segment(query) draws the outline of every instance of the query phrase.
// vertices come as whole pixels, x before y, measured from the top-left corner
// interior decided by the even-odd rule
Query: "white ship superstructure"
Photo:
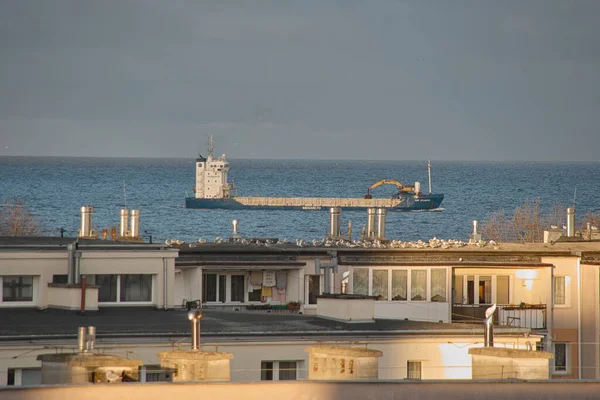
[[[227,176],[229,169],[229,164],[224,153],[220,158],[214,159],[213,154],[214,147],[212,134],[209,138],[209,153],[207,158],[199,156],[196,161],[196,177],[195,198],[204,198],[221,199],[230,197],[230,187],[228,183]]]

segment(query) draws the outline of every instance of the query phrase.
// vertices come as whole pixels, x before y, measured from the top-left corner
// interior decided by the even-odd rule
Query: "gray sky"
[[[216,135],[218,153],[227,153],[230,158],[263,158],[497,160],[599,161],[600,146],[600,0],[530,0],[280,1],[201,1],[125,0],[73,1],[1,0],[0,9],[0,155],[63,155],[161,157],[194,157],[205,145],[208,133]]]

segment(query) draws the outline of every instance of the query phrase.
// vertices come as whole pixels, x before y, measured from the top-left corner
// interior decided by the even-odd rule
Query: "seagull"
[[[551,229],[556,230],[554,229],[558,229],[558,226],[556,225],[551,225]]]

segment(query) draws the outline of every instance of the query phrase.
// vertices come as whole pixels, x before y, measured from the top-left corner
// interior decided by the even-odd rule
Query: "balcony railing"
[[[538,304],[534,305],[525,305],[521,306],[509,305],[497,305],[497,310],[494,316],[493,324],[499,325],[535,329],[546,329],[546,312],[547,308],[545,304]],[[488,304],[471,305],[461,304],[453,304],[452,311],[452,322],[464,322],[477,323],[482,322],[485,316],[485,310],[492,305]]]

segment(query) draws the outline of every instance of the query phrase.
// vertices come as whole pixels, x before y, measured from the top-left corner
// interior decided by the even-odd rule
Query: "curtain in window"
[[[368,274],[369,270],[366,268],[355,268],[353,271],[353,294],[368,295]]]
[[[557,305],[565,305],[566,303],[565,290],[565,277],[563,276],[555,276],[554,279],[554,304]]]
[[[426,300],[427,270],[411,270],[411,301],[422,301]]]
[[[95,285],[99,286],[98,298],[98,302],[117,302],[117,281],[118,275],[102,275],[95,275]]]
[[[372,296],[378,296],[378,300],[388,300],[388,270],[373,270],[373,279]]]
[[[431,294],[430,292],[432,302],[446,302],[447,300],[446,272],[446,269],[432,269],[431,272]]]
[[[121,275],[120,290],[120,302],[130,302],[151,301],[152,275],[146,274],[127,274]]]
[[[407,378],[410,379],[415,379],[420,380],[421,378],[421,362],[419,361],[408,361],[407,364]]]
[[[285,362],[280,360],[279,365],[279,381],[288,380],[297,380],[297,363],[294,361],[289,361]]]
[[[392,270],[392,301],[403,301],[407,300],[407,282],[408,270]]]

